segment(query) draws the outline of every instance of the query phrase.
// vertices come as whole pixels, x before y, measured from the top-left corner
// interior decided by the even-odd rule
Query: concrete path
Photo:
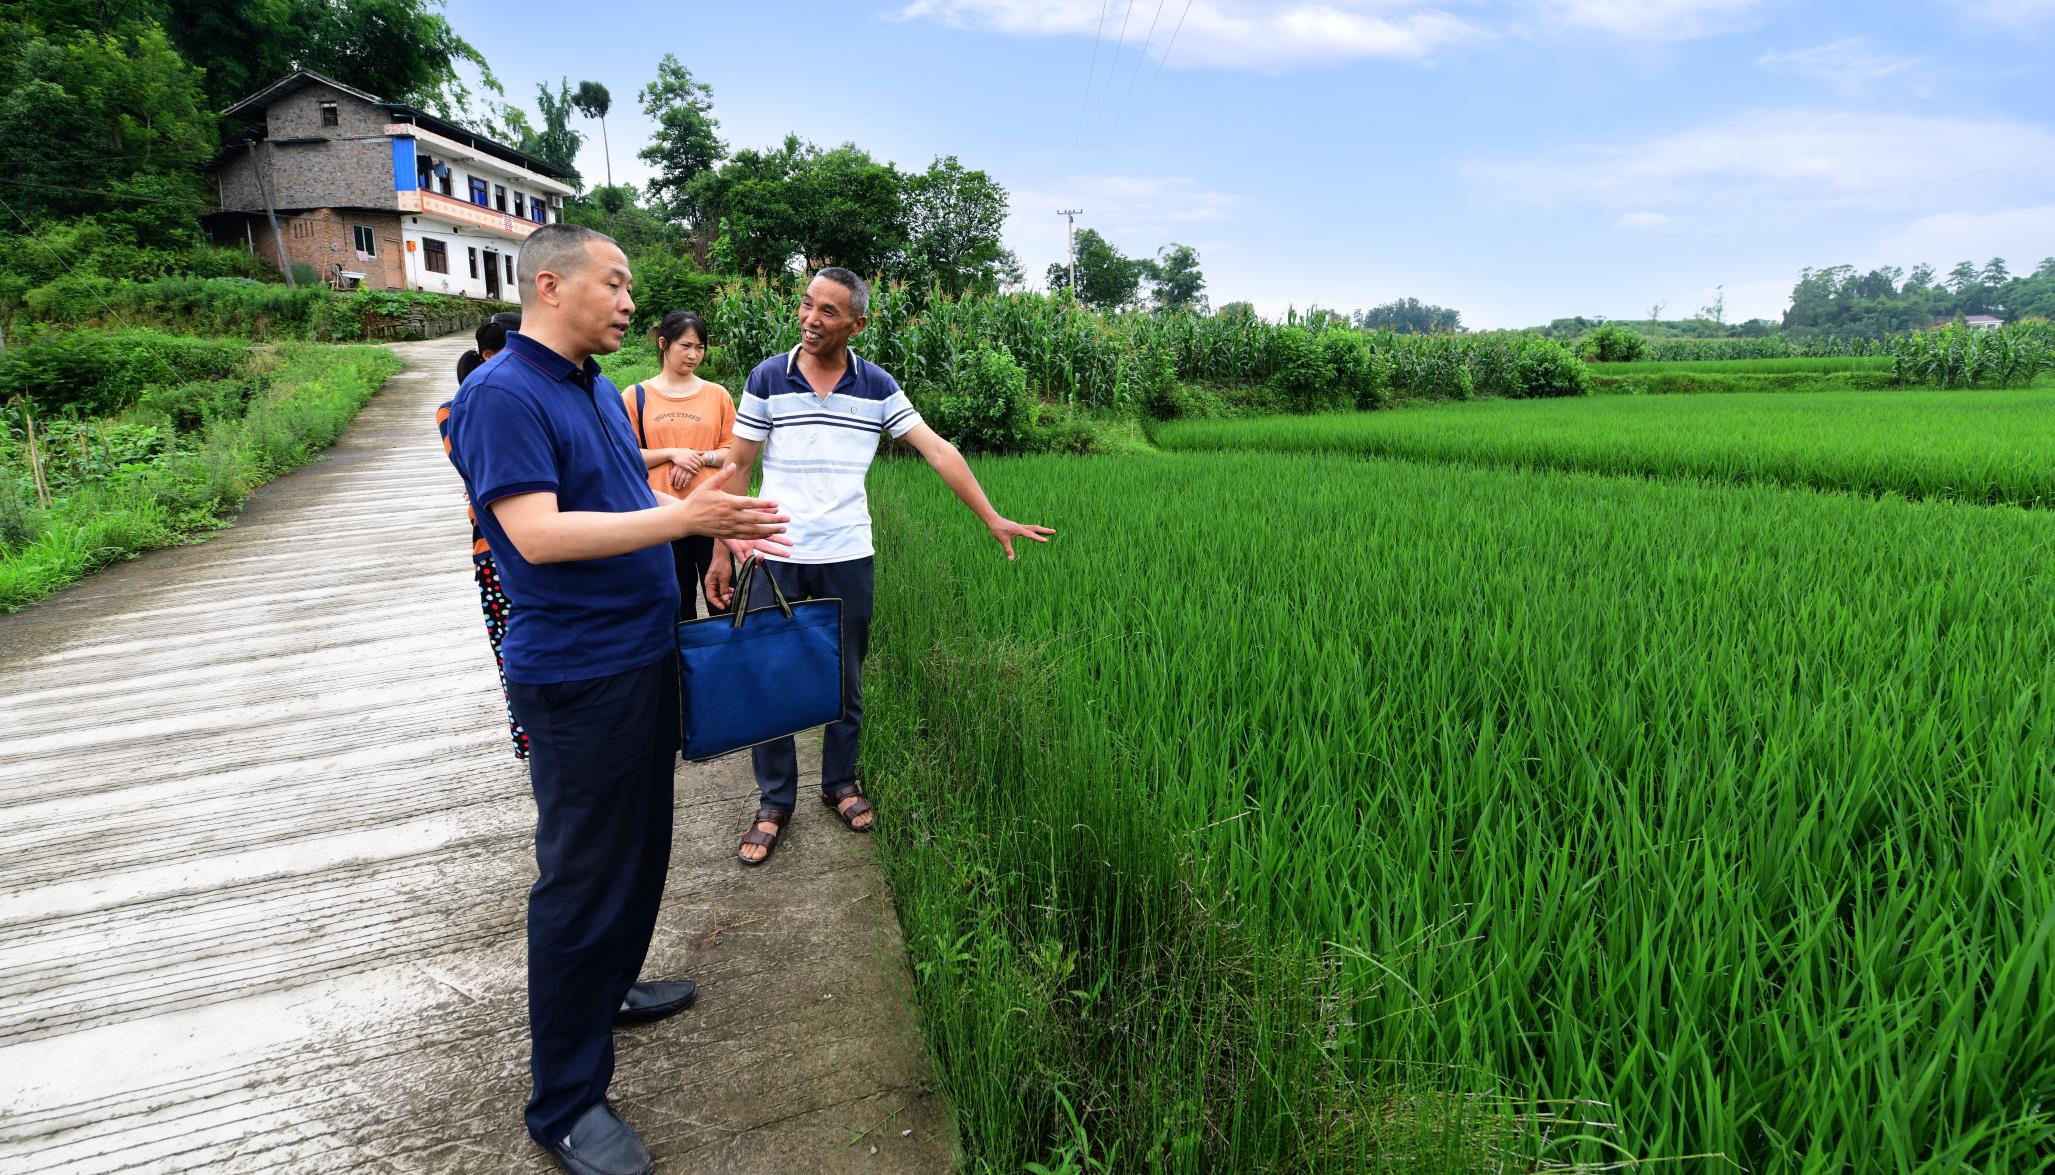
[[[532,877],[532,799],[503,732],[499,693],[473,591],[460,486],[438,450],[432,423],[464,339],[399,345],[409,362],[324,460],[261,491],[235,528],[199,546],[148,554],[0,624],[0,1169],[11,1173],[149,1171],[549,1171],[519,1123],[527,1088],[523,908]],[[929,1172],[954,1166],[949,1117],[929,1088],[898,925],[866,840],[844,832],[819,805],[802,808],[771,865],[745,872],[731,858],[755,801],[745,757],[680,771],[674,863],[648,974],[697,978],[701,1004],[675,1019],[619,1033],[613,1097],[667,1171]]]

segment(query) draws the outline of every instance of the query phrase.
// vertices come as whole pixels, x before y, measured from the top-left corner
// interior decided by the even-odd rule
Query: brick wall
[[[392,120],[388,111],[352,95],[317,84],[305,84],[270,104],[265,113],[269,137],[273,140],[312,137],[340,139],[382,136],[385,128]],[[339,125],[335,127],[322,126],[320,104],[331,101],[337,104]]]
[[[364,285],[374,289],[402,289],[405,284],[401,219],[397,214],[348,212],[322,209],[293,216],[281,215],[280,220],[288,263],[301,261],[313,267],[323,282],[328,280],[337,262],[345,270],[365,273]],[[277,259],[267,218],[254,216],[252,226],[257,254],[270,262]],[[354,226],[371,227],[376,238],[376,257],[360,259],[356,253]]]
[[[256,145],[273,205],[281,210],[332,207],[397,208],[393,183],[391,137],[384,133],[391,117],[377,106],[326,86],[307,85],[273,103],[264,113],[269,137]],[[233,151],[219,168],[221,204],[226,209],[262,211],[265,205],[248,147]],[[339,126],[321,126],[320,102],[337,103]],[[281,142],[293,139],[316,139],[311,142]]]

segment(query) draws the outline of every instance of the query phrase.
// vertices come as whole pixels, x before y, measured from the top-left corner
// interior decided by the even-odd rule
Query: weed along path
[[[323,460],[260,491],[234,528],[199,546],[150,553],[0,623],[0,1164],[6,1172],[223,1171],[548,1171],[519,1123],[527,1088],[523,911],[533,869],[527,777],[507,747],[497,684],[473,592],[461,488],[439,451],[432,422],[464,339],[400,345],[407,363]],[[868,845],[809,804],[771,865],[746,872],[731,857],[755,801],[746,758],[680,769],[673,866],[647,975],[697,978],[700,1004],[677,1018],[620,1032],[613,1098],[667,1171],[948,1171],[955,1153],[947,1112],[928,1088],[898,925]]]

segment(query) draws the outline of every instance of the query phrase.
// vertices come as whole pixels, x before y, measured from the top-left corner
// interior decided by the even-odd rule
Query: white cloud
[[[1550,204],[1588,203],[1630,211],[1658,207],[1757,222],[1773,212],[1840,210],[1919,214],[1938,206],[1999,203],[2036,197],[2055,187],[2055,134],[2042,127],[1993,119],[1900,115],[1795,108],[1758,111],[1640,142],[1551,150],[1546,158],[1523,161],[1477,160],[1464,169],[1487,195],[1515,202]]]
[[[1765,52],[1756,63],[1767,68],[1792,72],[1823,79],[1845,96],[1854,97],[1864,93],[1872,83],[1906,71],[1918,64],[1917,59],[1884,56],[1871,51],[1862,38],[1852,36],[1809,49]]]
[[[1156,61],[1171,53],[1174,65],[1275,72],[1294,67],[1336,65],[1359,60],[1426,61],[1443,49],[1491,39],[1500,31],[1541,37],[1567,28],[1596,31],[1618,39],[1645,42],[1681,41],[1728,32],[1751,25],[1764,0],[1237,0],[1191,0],[1185,9],[1170,3],[1159,13],[1141,0],[1128,4],[1088,0],[909,0],[892,16],[1015,35],[1096,38],[1107,52],[1133,53],[1141,44]]]
[[[1909,266],[1923,261],[1945,268],[1966,257],[1980,265],[1993,256],[2005,258],[2014,273],[2030,272],[2043,258],[2055,254],[2055,204],[2009,208],[1988,212],[1950,212],[1923,216],[1885,236],[1877,252],[1890,263]]]
[[[1615,223],[1614,228],[1645,231],[1663,230],[1674,226],[1678,223],[1675,218],[1664,214],[1650,211],[1638,211],[1622,215]]]
[[[1257,0],[1233,4],[1209,0],[1192,0],[1179,26],[1166,8],[1147,43],[1149,56],[1160,61],[1167,50],[1178,64],[1265,71],[1308,65],[1332,65],[1362,59],[1424,60],[1441,48],[1486,37],[1482,29],[1424,0],[1328,0],[1324,4],[1297,0]],[[929,19],[955,27],[982,29],[1023,36],[1099,37],[1107,61],[1116,52],[1132,54],[1149,34],[1150,25],[1137,13],[1089,0],[914,0],[895,14],[900,19]],[[1129,22],[1123,39],[1120,16],[1125,12]]]
[[[1542,11],[1549,19],[1570,25],[1597,29],[1623,39],[1645,41],[1680,41],[1729,32],[1751,24],[1761,0],[1541,0]]]

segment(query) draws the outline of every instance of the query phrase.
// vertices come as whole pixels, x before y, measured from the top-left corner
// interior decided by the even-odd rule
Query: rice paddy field
[[[1614,362],[1592,362],[1589,366],[1594,375],[1612,376],[1671,374],[1774,375],[1818,375],[1847,372],[1866,372],[1888,374],[1894,369],[1892,357],[1885,356],[1846,356]]]
[[[867,703],[866,776],[881,797],[883,852],[914,961],[925,1029],[973,1171],[1621,1170],[2045,1170],[2055,1146],[2055,617],[2055,513],[1972,502],[2042,499],[2054,449],[2044,394],[1980,393],[1974,401],[1877,392],[1877,407],[1821,403],[1822,427],[1734,397],[1658,398],[1669,419],[1622,401],[1467,406],[1234,426],[1236,451],[980,462],[978,476],[1008,516],[1058,526],[1057,540],[1010,565],[922,464],[884,461],[871,481],[881,556]],[[1439,447],[1437,463],[1364,459],[1400,421]],[[1748,479],[1926,492],[1931,501],[1818,492]],[[1746,456],[1765,445],[1798,477],[1757,476]],[[1564,476],[1597,465],[1704,480]],[[1977,432],[2010,456],[1994,465],[1974,452]],[[1626,429],[1665,456],[1599,439]],[[1942,483],[2005,487],[1948,498]]]
[[[2020,389],[1964,391],[1917,389],[1574,399],[1554,401],[1477,401],[1389,412],[1248,420],[1178,421],[1157,426],[1155,441],[1168,449],[1345,454],[1458,464],[1758,483],[1980,503],[2046,506],[2055,502],[2055,385]]]

